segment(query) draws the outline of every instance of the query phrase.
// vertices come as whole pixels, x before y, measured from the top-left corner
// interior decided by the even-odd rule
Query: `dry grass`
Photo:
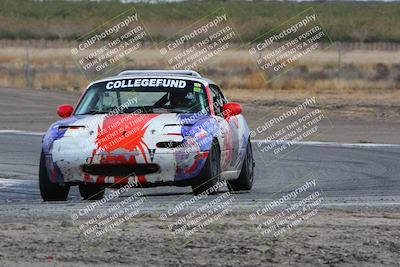
[[[358,79],[347,81],[349,80],[336,79],[331,80],[327,80],[317,81],[311,83],[311,89],[318,92],[329,90],[342,91],[346,92],[354,90],[362,90],[367,91],[372,90],[377,91],[381,91],[392,88],[397,89],[397,84],[393,82],[389,81],[369,81]]]
[[[388,64],[395,64],[399,63],[400,51],[393,51],[371,50],[351,50],[347,51],[345,50],[340,52],[340,61],[342,64],[347,63],[358,64],[360,65],[375,64],[380,62]],[[332,49],[321,51],[315,51],[311,53],[299,61],[300,64],[306,64],[310,66],[320,66],[323,64],[331,63],[336,64],[339,62],[339,54],[337,50],[332,47]]]
[[[26,86],[26,81],[24,76],[22,75],[0,75],[0,83],[1,87],[8,87],[25,88]]]
[[[230,88],[251,89],[265,89],[269,88],[269,85],[264,77],[262,72],[260,71],[255,71],[253,72],[248,74],[244,74],[243,76],[236,75],[232,75],[224,78],[223,77],[221,83],[220,81],[220,86],[223,88]],[[221,79],[222,78],[218,77],[210,77],[213,79],[217,81]]]
[[[400,41],[400,30],[398,26],[400,7],[397,3],[362,3],[350,2],[342,3],[338,1],[332,2],[318,1],[311,3],[304,2],[300,3],[268,1],[179,1],[175,3],[154,3],[150,5],[145,1],[137,3],[120,3],[123,1],[38,1],[16,0],[1,0],[0,5],[0,23],[3,29],[0,33],[1,39],[56,39],[73,40],[100,25],[105,21],[134,7],[142,19],[148,30],[156,41],[165,40],[176,34],[179,30],[191,25],[200,18],[209,15],[222,6],[245,43],[249,42],[264,33],[274,28],[303,11],[312,6],[333,40],[351,42],[392,41],[396,42]]]
[[[267,83],[263,72],[258,69],[245,49],[233,49],[224,52],[201,70],[204,75],[214,80],[233,97],[238,100],[270,99],[274,97],[282,98],[303,99],[305,95],[316,94],[324,96],[343,98],[350,97],[355,98],[359,97],[367,100],[380,99],[386,102],[395,102],[399,95],[398,91],[390,89],[400,88],[396,79],[400,79],[400,68],[398,64],[399,51],[349,51],[341,55],[342,70],[345,75],[351,72],[361,72],[367,78],[338,78],[336,74],[338,53],[332,50],[317,51],[309,55],[299,62],[301,72],[297,77],[283,76],[272,83]],[[45,49],[35,48],[30,49],[29,54],[30,78],[33,88],[73,90],[83,90],[90,81],[85,76],[79,69],[70,52],[70,47],[60,47],[50,48]],[[0,87],[11,87],[22,88],[27,87],[27,80],[25,75],[27,59],[25,47],[8,47],[0,49]],[[146,48],[132,54],[121,63],[115,72],[124,69],[157,69],[170,68],[156,48]]]
[[[304,79],[286,79],[279,83],[277,87],[282,90],[306,90],[307,88],[307,84]]]
[[[374,67],[377,63],[392,64],[399,64],[400,51],[362,50],[352,50],[350,51],[343,51],[340,56],[340,62],[343,64],[347,63],[367,67]],[[66,42],[67,47],[59,48],[30,48],[30,59],[32,64],[48,64],[51,62],[62,62],[73,63],[73,59],[71,55],[71,49]],[[244,49],[234,49],[222,52],[220,56],[213,59],[213,64],[220,67],[227,68],[243,68],[254,65],[254,63],[249,56],[248,51]],[[337,50],[333,49],[319,51],[315,51],[298,61],[300,65],[306,65],[311,68],[338,64],[339,56]],[[13,62],[26,62],[26,47],[2,47],[0,50],[0,64],[7,64]],[[163,58],[156,48],[146,48],[140,50],[140,53],[133,53],[129,58],[131,61],[145,65],[150,63],[163,61]]]
[[[302,102],[307,98],[314,96],[318,97],[318,103],[322,105],[339,105],[348,104],[356,106],[358,105],[365,106],[399,106],[400,90],[395,89],[375,90],[354,89],[352,90],[326,90],[320,91],[298,90],[264,90],[260,89],[251,91],[238,89],[232,89],[228,90],[224,90],[230,101],[249,101],[288,102]]]
[[[83,75],[65,74],[58,73],[51,75],[41,73],[36,76],[33,82],[33,88],[50,89],[60,89],[70,91],[79,91],[83,90],[88,83],[89,82]]]

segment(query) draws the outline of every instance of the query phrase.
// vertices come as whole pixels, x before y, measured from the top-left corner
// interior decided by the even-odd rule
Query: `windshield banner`
[[[170,79],[162,79],[152,78],[150,79],[135,79],[121,80],[111,81],[106,83],[106,89],[117,89],[121,88],[142,87],[164,87],[181,88],[185,88],[186,86],[186,81],[182,80]]]

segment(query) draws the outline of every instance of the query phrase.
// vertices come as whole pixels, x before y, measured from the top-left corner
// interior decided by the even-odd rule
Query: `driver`
[[[170,106],[173,108],[188,107],[189,105],[189,101],[188,101],[186,93],[178,92],[171,92],[170,95],[169,99],[170,101]]]

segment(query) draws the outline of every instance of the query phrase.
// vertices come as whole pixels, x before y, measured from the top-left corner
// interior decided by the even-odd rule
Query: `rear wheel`
[[[39,186],[41,195],[43,200],[46,201],[66,201],[69,193],[70,186],[66,185],[60,185],[56,183],[52,183],[49,178],[47,172],[44,152],[42,151],[40,159],[39,172]]]
[[[220,152],[218,142],[214,141],[211,148],[207,159],[202,171],[197,180],[192,186],[193,194],[198,195],[204,192],[207,192],[207,194],[218,194],[218,189],[214,190],[210,189],[214,186],[219,182],[221,169],[220,164]]]
[[[240,174],[238,178],[238,179],[231,181],[227,181],[227,184],[230,191],[234,191],[249,190],[251,189],[253,184],[254,168],[254,161],[251,144],[250,140],[249,138],[248,144],[246,149],[246,153],[245,157]]]
[[[79,190],[81,197],[85,200],[97,200],[102,199],[105,190],[104,187],[100,186],[101,185],[90,183],[86,183],[88,184],[80,184],[79,186]]]

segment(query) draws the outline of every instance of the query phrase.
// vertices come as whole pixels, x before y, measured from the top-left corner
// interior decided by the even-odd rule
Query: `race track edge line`
[[[23,135],[27,135],[40,136],[45,135],[45,132],[35,132],[29,131],[13,130],[0,130],[0,134],[10,134]]]
[[[275,143],[279,145],[284,145],[282,144],[291,145],[305,145],[324,146],[345,147],[400,147],[400,144],[389,144],[367,143],[348,143],[330,142],[308,141],[297,141],[277,140],[252,140],[253,143],[261,143],[270,144]]]
[[[252,140],[253,143],[264,143],[268,144],[275,143],[280,144],[303,145],[325,146],[348,147],[400,147],[400,144],[389,144],[367,143],[347,143],[331,142],[309,141],[298,141],[276,140]],[[40,136],[45,135],[45,132],[37,132],[17,130],[0,130],[0,134],[8,134],[25,135]]]

